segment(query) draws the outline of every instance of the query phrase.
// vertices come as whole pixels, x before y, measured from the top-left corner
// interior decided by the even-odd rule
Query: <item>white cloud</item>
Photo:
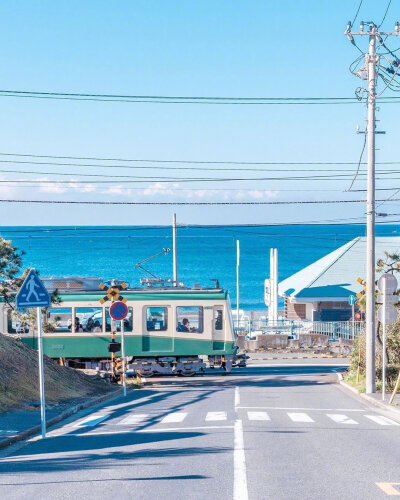
[[[124,185],[114,185],[102,191],[102,194],[114,196],[128,196],[128,197],[132,196],[132,190],[123,186]]]

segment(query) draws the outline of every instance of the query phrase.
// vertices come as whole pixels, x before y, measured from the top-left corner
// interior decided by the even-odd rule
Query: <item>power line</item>
[[[367,140],[367,129],[366,127],[364,134],[364,140],[357,168],[356,172],[352,181],[350,185],[349,190],[351,190],[357,178],[361,164],[362,159],[364,154],[365,149]]]
[[[363,4],[363,0],[360,0],[360,2],[358,8],[351,24],[353,25],[351,26],[353,26],[357,18],[361,8],[362,4]]]
[[[210,96],[157,96],[135,95],[107,94],[74,93],[64,92],[23,91],[17,90],[3,90],[0,90],[0,97],[9,97],[66,100],[82,101],[141,103],[172,104],[201,104],[254,105],[317,105],[340,104],[357,104],[358,100],[352,97],[232,97]],[[385,97],[381,103],[400,102],[394,97]]]
[[[378,26],[379,29],[385,20],[388,12],[391,5],[392,0],[389,0],[388,3],[385,13],[379,25]]]
[[[283,201],[253,201],[249,202],[245,201],[220,201],[210,202],[212,201],[202,202],[198,201],[194,202],[172,201],[174,202],[156,202],[142,201],[138,202],[122,201],[100,201],[66,200],[31,200],[9,199],[0,199],[0,202],[4,203],[43,204],[65,204],[98,205],[153,206],[207,206],[252,205],[256,206],[261,205],[287,205],[332,204],[365,203],[366,199],[352,200],[315,200]],[[400,197],[395,199],[391,201],[400,201]],[[378,201],[387,201],[385,200],[375,200]]]
[[[278,161],[243,161],[237,160],[233,161],[193,160],[150,159],[99,157],[88,157],[52,155],[25,154],[19,153],[10,153],[0,152],[0,156],[26,157],[33,158],[37,158],[64,159],[86,161],[104,161],[140,163],[167,163],[205,165],[211,164],[212,165],[328,165],[358,165],[358,162],[351,161],[290,161],[286,162]],[[17,160],[0,160],[0,163],[31,164],[37,165],[85,166],[89,166],[109,168],[125,168],[125,165],[104,165],[73,163],[18,161]],[[399,165],[400,161],[388,161],[384,162],[378,162],[375,164],[384,165]],[[366,165],[366,163],[361,164]]]

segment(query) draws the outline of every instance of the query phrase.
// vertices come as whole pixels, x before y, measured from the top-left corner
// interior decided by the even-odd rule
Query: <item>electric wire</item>
[[[351,190],[358,176],[361,164],[365,149],[366,145],[367,135],[367,128],[366,126],[364,133],[364,140],[357,168],[356,172],[352,181],[350,185],[349,190]]]
[[[87,200],[54,200],[0,199],[1,203],[41,204],[62,205],[103,205],[142,206],[235,206],[248,205],[252,206],[271,205],[302,205],[325,204],[340,204],[365,203],[366,199],[346,200],[307,200],[285,201],[197,201],[193,202],[177,201],[166,202],[162,201],[103,201],[95,200],[91,201]],[[391,201],[400,201],[399,197]],[[387,200],[375,200],[379,202]]]

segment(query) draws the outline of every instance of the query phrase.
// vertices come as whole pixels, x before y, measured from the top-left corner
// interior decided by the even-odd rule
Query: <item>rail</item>
[[[341,339],[353,340],[365,329],[365,322],[359,321],[332,321],[328,322],[320,321],[309,321],[305,320],[301,321],[282,319],[275,321],[270,321],[263,319],[252,320],[247,318],[234,321],[234,326],[237,334],[244,335],[249,339],[255,339],[257,335],[270,334],[285,334],[297,340],[300,334],[319,334],[329,336],[329,340],[333,341]]]

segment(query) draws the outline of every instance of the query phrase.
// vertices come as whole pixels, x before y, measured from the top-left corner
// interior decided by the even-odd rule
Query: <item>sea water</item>
[[[264,309],[264,279],[269,277],[269,248],[277,248],[279,260],[279,282],[356,237],[365,235],[365,225],[296,225],[255,227],[233,226],[194,226],[178,228],[178,279],[188,286],[198,283],[202,286],[213,286],[213,279],[217,279],[222,287],[229,290],[233,307],[236,301],[236,240],[240,240],[240,308],[247,310]],[[171,252],[157,256],[143,265],[151,273],[165,279],[172,278],[172,230],[167,226],[96,227],[6,227],[0,228],[0,233],[3,238],[12,240],[14,245],[25,252],[22,268],[33,267],[39,270],[41,276],[98,276],[104,280],[121,279],[133,286],[139,286],[139,279],[148,275],[139,268],[135,268],[136,264],[168,248]],[[382,225],[377,227],[377,236],[400,235],[400,225]]]

